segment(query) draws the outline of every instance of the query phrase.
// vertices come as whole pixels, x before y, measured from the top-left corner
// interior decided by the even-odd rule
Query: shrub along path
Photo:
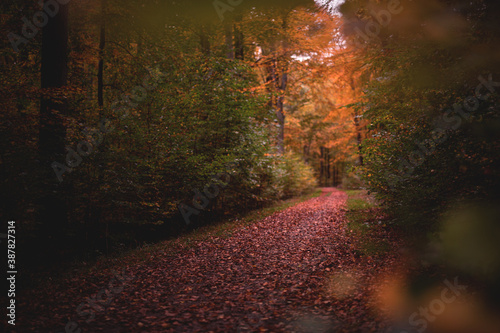
[[[393,250],[379,254],[368,254],[358,249],[359,235],[349,229],[345,218],[347,194],[334,188],[326,188],[320,197],[311,199],[235,231],[229,238],[216,237],[200,241],[178,252],[156,251],[152,260],[127,265],[119,276],[96,279],[88,276],[76,277],[65,286],[54,286],[49,299],[34,301],[33,310],[19,318],[25,328],[39,332],[65,332],[65,325],[72,332],[115,332],[254,332],[259,331],[282,332],[381,332],[385,330],[385,324],[376,310],[375,287],[383,276],[397,264]]]

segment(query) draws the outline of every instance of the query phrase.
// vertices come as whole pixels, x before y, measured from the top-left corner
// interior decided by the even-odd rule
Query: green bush
[[[304,194],[309,192],[317,186],[317,180],[315,179],[313,169],[308,165],[298,156],[292,153],[286,153],[282,155],[267,153],[260,159],[254,160],[246,179],[244,181],[248,192],[254,194],[253,198],[258,201],[269,201],[291,197]]]
[[[317,180],[315,179],[313,169],[303,161],[303,159],[292,153],[286,153],[282,158],[277,168],[276,181],[278,184],[282,185],[283,197],[289,197],[303,194],[311,190],[317,186]]]
[[[350,190],[356,190],[365,189],[366,187],[365,183],[363,182],[361,172],[358,170],[354,169],[346,171],[342,176],[341,185],[342,190],[343,189]]]

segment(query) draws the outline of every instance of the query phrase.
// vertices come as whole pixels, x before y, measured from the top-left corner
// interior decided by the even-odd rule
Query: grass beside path
[[[391,247],[387,240],[383,238],[384,230],[386,227],[386,217],[384,217],[373,196],[367,194],[366,190],[347,190],[346,192],[348,195],[346,217],[348,221],[347,225],[349,230],[358,240],[357,250],[360,255],[369,256],[375,256],[382,255],[388,251]]]

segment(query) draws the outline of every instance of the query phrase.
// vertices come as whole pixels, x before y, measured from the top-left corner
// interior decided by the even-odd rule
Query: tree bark
[[[284,129],[285,125],[284,104],[284,97],[280,95],[277,99],[276,106],[276,113],[279,127],[278,128],[278,136],[277,140],[278,152],[281,154],[285,153],[284,152]]]
[[[357,143],[358,147],[358,153],[359,163],[362,167],[364,162],[363,163],[362,146],[362,140],[361,127],[359,119],[359,116],[356,110],[354,110],[354,122],[355,126]],[[355,91],[355,83],[354,78],[351,77],[351,79],[349,83],[351,87],[352,90]]]
[[[224,25],[225,30],[225,34],[226,54],[226,58],[229,59],[234,59],[233,39],[233,35],[232,27],[230,22],[229,22]]]
[[[39,138],[39,158],[41,166],[42,188],[40,200],[39,221],[46,231],[55,237],[67,223],[67,214],[66,199],[62,185],[57,181],[51,166],[54,161],[61,162],[65,161],[65,145],[66,129],[63,122],[63,117],[67,112],[66,97],[56,96],[53,90],[64,87],[67,83],[68,24],[68,5],[60,5],[57,15],[50,19],[47,25],[43,28],[42,37],[41,68],[41,88],[48,92],[41,99],[40,107]]]
[[[288,80],[288,65],[287,61],[288,43],[286,35],[282,41],[282,48],[283,56],[282,54],[283,61],[282,65],[279,64],[280,59],[276,56],[275,63],[275,72],[278,74],[276,82],[276,86],[278,93],[276,104],[276,109],[279,127],[278,140],[278,151],[281,155],[285,152],[284,145],[285,117],[284,110],[284,97],[287,86]],[[287,32],[287,15],[283,20],[283,31]]]
[[[209,56],[211,51],[210,50],[210,42],[208,38],[208,36],[204,29],[206,29],[202,26],[200,26],[199,33],[200,39],[200,43],[201,51],[204,55]]]
[[[106,41],[105,28],[105,8],[106,0],[101,0],[101,12],[100,35],[99,52],[98,75],[98,103],[100,115],[101,119],[103,117],[104,97],[104,93],[103,89],[104,85],[103,81],[104,81],[103,77],[104,73],[104,54]]]
[[[356,132],[356,136],[358,148],[359,165],[360,163],[361,167],[363,164],[362,145],[362,141],[361,128],[359,120],[359,116],[358,116],[357,112],[354,112],[354,120]]]
[[[235,58],[240,60],[244,60],[244,36],[240,26],[242,19],[241,15],[240,15],[236,17],[234,26],[233,31],[234,29],[234,48]]]

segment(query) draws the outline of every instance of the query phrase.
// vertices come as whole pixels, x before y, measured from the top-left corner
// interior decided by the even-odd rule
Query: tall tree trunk
[[[104,85],[103,83],[104,79],[103,80],[104,64],[104,54],[106,41],[105,26],[105,10],[106,0],[101,0],[101,11],[100,34],[99,52],[98,75],[98,103],[100,115],[101,119],[103,117],[104,97],[104,93],[103,89]]]
[[[324,148],[322,145],[320,148],[320,178],[319,176],[320,181],[320,185],[323,186],[324,184],[323,178],[324,174]]]
[[[308,163],[309,161],[309,152],[310,146],[306,145],[304,145],[303,148],[303,158],[305,163]]]
[[[208,38],[208,36],[205,30],[205,27],[201,26],[200,26],[199,30],[200,44],[201,51],[204,55],[209,56],[210,54],[210,42]]]
[[[359,116],[356,111],[355,113],[354,111],[354,119],[356,134],[358,149],[359,164],[362,166],[363,164],[362,145],[362,139],[361,128],[359,120]]]
[[[361,127],[358,113],[355,109],[354,111],[354,122],[355,126],[357,143],[358,147],[358,153],[359,163],[362,167],[363,164],[362,146],[362,140]],[[355,91],[355,82],[354,78],[351,77],[351,79],[349,83],[351,87],[352,90]]]
[[[285,153],[284,152],[284,129],[285,125],[284,104],[284,97],[280,95],[277,99],[276,106],[276,112],[278,123],[278,135],[277,140],[278,152],[281,154]]]
[[[282,59],[282,64],[279,63],[280,59],[276,56],[275,63],[275,70],[278,74],[276,82],[276,86],[278,94],[276,102],[276,110],[278,122],[279,129],[278,138],[278,152],[283,155],[284,151],[284,137],[285,125],[284,102],[284,97],[287,86],[288,80],[288,66],[287,59],[288,43],[287,38],[285,35],[282,41],[282,50],[283,54]],[[283,24],[283,31],[287,32],[287,16],[284,17]]]
[[[284,97],[287,86],[288,78],[288,68],[287,64],[284,64],[281,69],[282,71],[278,85],[278,91],[279,95],[277,99],[277,115],[279,127],[278,140],[278,149],[281,154],[285,153],[284,152],[284,137],[285,125],[284,102]]]
[[[104,112],[104,64],[106,40],[106,26],[105,22],[106,16],[106,0],[101,0],[101,12],[99,34],[100,32],[99,43],[99,54],[97,82],[97,90],[99,114],[99,118],[103,119],[105,115]],[[99,238],[99,226],[101,219],[101,214],[102,212],[100,204],[94,197],[89,195],[87,206],[87,213],[85,216],[85,221],[87,240],[92,244]],[[90,183],[88,189],[89,193],[94,193],[97,189],[92,185],[97,184],[101,184],[103,180],[103,174],[101,169],[97,168],[95,171],[95,183]],[[104,143],[99,147],[101,151],[104,149]]]
[[[280,78],[279,73],[278,57],[274,46],[272,46],[268,49],[264,47],[262,49],[263,57],[268,58],[265,60],[266,82],[266,88],[270,94],[270,98],[268,105],[274,109],[278,122],[277,146],[279,155],[284,153],[284,125],[285,121],[284,108],[284,89],[286,89],[287,79],[287,73],[283,72]],[[273,99],[273,97],[277,92],[277,97]]]
[[[238,15],[235,19],[234,28],[233,27],[234,33],[234,48],[235,58],[240,60],[244,60],[244,36],[240,26],[242,20],[242,16]]]
[[[330,161],[330,148],[325,148],[325,157],[326,161],[325,162],[326,166],[326,170],[327,186],[328,184],[328,183],[331,178]]]
[[[49,94],[45,94],[41,99],[40,107],[39,140],[39,156],[42,173],[42,182],[43,186],[40,201],[39,221],[50,236],[56,236],[67,223],[67,211],[66,200],[63,190],[63,183],[58,183],[51,167],[53,161],[61,162],[65,160],[65,143],[66,129],[63,122],[63,117],[67,112],[67,106],[65,97],[56,97],[51,90],[55,88],[61,88],[67,84],[68,23],[68,5],[60,5],[57,15],[50,19],[47,25],[43,28],[41,62],[41,88],[46,89]]]
[[[226,22],[225,27],[224,25],[225,33],[226,55],[227,60],[228,59],[234,59],[233,39],[231,22]]]

